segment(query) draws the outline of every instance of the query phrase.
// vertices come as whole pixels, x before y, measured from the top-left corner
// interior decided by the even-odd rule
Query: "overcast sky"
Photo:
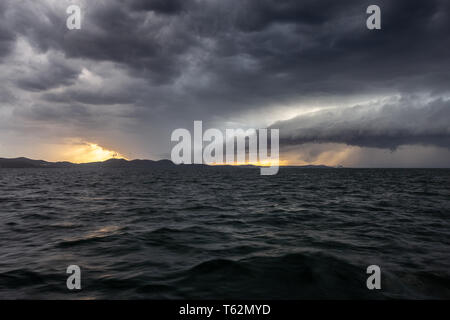
[[[368,1],[304,0],[63,0],[1,0],[0,8],[0,157],[24,156],[49,160],[70,160],[71,151],[88,143],[94,143],[130,158],[169,159],[171,147],[170,134],[176,128],[192,129],[194,120],[202,120],[205,128],[280,128],[281,158],[291,164],[318,163],[362,167],[450,167],[450,0],[372,0]],[[82,30],[67,30],[65,9],[71,4],[78,4],[82,10]],[[381,30],[368,30],[366,9],[371,3],[381,7]]]

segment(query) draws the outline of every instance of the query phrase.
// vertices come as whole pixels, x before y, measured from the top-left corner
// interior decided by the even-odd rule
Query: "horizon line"
[[[110,158],[105,160],[99,161],[85,162],[79,163],[63,160],[55,161],[51,161],[40,159],[34,159],[23,156],[18,157],[10,158],[0,157],[0,160],[17,160],[21,159],[33,161],[41,161],[49,163],[67,163],[75,165],[91,164],[96,163],[102,163],[113,160],[122,160],[127,162],[140,161],[149,161],[154,162],[169,161],[176,166],[181,165],[203,165],[212,167],[216,166],[243,167],[264,167],[261,165],[253,164],[247,163],[249,164],[204,164],[206,163],[198,164],[194,163],[188,164],[175,164],[172,160],[168,159],[160,159],[156,160],[148,159],[138,159],[116,158]],[[277,165],[281,168],[296,167],[322,167],[340,169],[450,169],[450,167],[360,167],[337,165],[313,164],[305,164],[301,165],[297,164],[293,164],[289,165]]]

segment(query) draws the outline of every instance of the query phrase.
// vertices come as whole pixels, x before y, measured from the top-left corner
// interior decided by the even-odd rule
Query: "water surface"
[[[361,299],[412,298],[416,299],[450,298],[450,170],[406,169],[281,169],[277,176],[260,176],[257,169],[218,168],[196,169],[76,169],[0,169],[0,298],[79,299],[144,299],[179,298],[220,299],[226,298],[267,299],[311,299],[320,298]],[[82,291],[70,293],[66,286],[66,267],[72,264],[79,265],[82,271]],[[380,265],[382,272],[382,290],[370,291],[366,288],[366,267],[373,264]]]

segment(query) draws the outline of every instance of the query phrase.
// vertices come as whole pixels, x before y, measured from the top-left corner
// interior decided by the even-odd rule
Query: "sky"
[[[284,164],[320,164],[356,167],[450,167],[450,2],[446,0],[357,0],[353,1],[319,0],[106,0],[1,0],[0,5],[0,157],[27,157],[52,161],[87,162],[115,157],[157,159],[170,158],[172,131],[178,128],[193,129],[193,120],[202,120],[204,128],[275,128],[280,130],[280,158]],[[68,30],[66,8],[72,4],[80,5],[82,21],[80,30]],[[367,6],[377,4],[381,10],[381,30],[370,30],[366,28]]]

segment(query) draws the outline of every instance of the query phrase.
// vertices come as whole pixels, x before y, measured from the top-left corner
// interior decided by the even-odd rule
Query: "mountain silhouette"
[[[207,167],[224,168],[228,167],[251,168],[259,168],[259,166],[249,165],[234,166],[230,165],[223,165],[211,166],[204,164],[186,164],[176,165],[170,160],[165,159],[161,160],[142,160],[138,159],[134,160],[118,159],[115,158],[104,161],[77,164],[65,161],[66,162],[50,162],[42,160],[35,160],[23,157],[18,158],[0,158],[0,168],[70,168],[83,167],[106,168],[170,168],[177,167],[181,168],[202,167]],[[288,168],[314,168],[318,169],[325,168],[334,168],[324,165],[307,165],[303,166],[285,166]]]
[[[161,160],[157,161],[149,160],[134,160],[130,161],[123,159],[110,159],[106,161],[76,164],[69,162],[50,162],[42,160],[34,160],[22,157],[10,159],[0,158],[0,168],[59,168],[82,167],[100,167],[111,168],[134,167],[140,168],[161,167],[172,167],[176,166],[171,160]]]

